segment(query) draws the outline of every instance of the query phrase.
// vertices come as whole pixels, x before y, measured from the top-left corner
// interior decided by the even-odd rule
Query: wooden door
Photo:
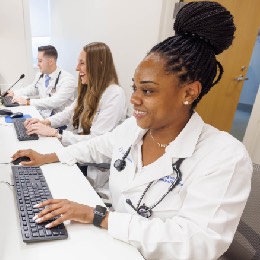
[[[239,100],[244,81],[238,81],[234,79],[241,75],[246,75],[249,64],[259,28],[260,28],[260,0],[217,0],[217,2],[224,6],[233,14],[236,27],[235,38],[231,47],[216,57],[220,61],[224,68],[224,73],[220,83],[213,87],[207,95],[205,95],[198,105],[196,111],[202,116],[203,120],[221,130],[229,132],[231,128]],[[192,2],[189,0],[185,0],[185,2]],[[243,65],[246,68],[243,70]]]

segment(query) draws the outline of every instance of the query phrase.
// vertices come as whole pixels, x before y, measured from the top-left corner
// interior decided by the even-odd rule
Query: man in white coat
[[[41,115],[45,118],[58,112],[62,112],[64,108],[68,106],[74,101],[75,97],[75,80],[73,76],[69,73],[63,70],[57,66],[56,61],[57,63],[58,54],[56,48],[53,46],[49,45],[47,46],[42,46],[38,48],[38,64],[40,72],[36,74],[36,76],[32,84],[24,88],[15,91],[11,90],[8,91],[8,95],[14,97],[12,102],[17,102],[21,105],[33,105],[40,111]],[[35,98],[28,98],[33,97]]]

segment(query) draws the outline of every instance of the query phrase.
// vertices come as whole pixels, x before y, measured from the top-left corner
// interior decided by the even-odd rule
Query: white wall
[[[75,70],[79,52],[85,44],[95,41],[103,41],[109,45],[113,54],[121,85],[125,88],[129,100],[131,93],[131,86],[135,68],[154,44],[172,34],[172,15],[174,3],[179,0],[131,0],[126,1],[116,0],[101,0],[97,1],[89,0],[49,0],[51,13],[51,30],[52,44],[56,46],[59,52],[59,56],[58,63],[77,77]],[[29,0],[1,0],[0,7],[0,31],[1,35],[0,48],[0,55],[2,61],[0,65],[0,84],[13,84],[19,77],[23,73],[27,76],[21,81],[23,85],[30,83],[36,71],[32,67],[30,16],[29,11]]]
[[[128,100],[130,100],[132,79],[136,67],[153,45],[172,34],[172,16],[174,4],[177,0],[130,0],[126,1],[116,0],[100,0],[96,1],[90,0],[49,0],[51,13],[51,32],[52,44],[57,47],[59,54],[58,64],[77,76],[75,69],[79,53],[84,45],[94,41],[102,41],[108,44],[112,51],[119,77],[120,83],[126,90]],[[31,36],[29,6],[29,0],[1,0],[0,7],[0,30],[1,36],[0,47],[0,55],[2,61],[0,65],[0,84],[13,84],[23,72],[27,76],[21,81],[23,85],[30,83],[37,70],[33,70],[32,62],[31,43]],[[42,0],[36,4],[42,4]],[[33,27],[36,34],[37,30]]]
[[[253,108],[249,121],[243,141],[251,157],[253,162],[257,164],[260,164],[260,86],[258,90],[258,91]]]
[[[33,77],[32,60],[30,40],[30,31],[28,10],[28,4],[27,0],[1,0],[0,7],[0,60],[1,58],[0,67],[0,82],[1,90],[5,90],[16,81],[18,80],[21,74],[25,74],[25,78],[21,80],[21,84],[27,84],[31,81]]]
[[[133,0],[129,1],[121,0],[100,0],[96,1],[90,0],[79,0],[75,1],[69,0],[50,0],[51,20],[51,43],[56,46],[59,51],[59,64],[76,75],[75,68],[79,53],[83,46],[94,41],[102,41],[109,45],[113,54],[116,67],[119,77],[120,84],[126,89],[127,95],[129,100],[131,93],[131,86],[135,68],[144,57],[149,50],[157,43],[162,36],[168,33],[167,30],[160,32],[160,26],[167,24],[167,19],[172,29],[172,16],[173,10],[167,10],[167,15],[165,15],[165,6],[166,2],[173,6],[173,3],[178,0],[159,0]]]
[[[50,27],[49,12],[49,7],[48,0],[29,0],[30,11],[30,15],[31,25],[30,23],[31,29],[31,35],[34,37],[46,37],[50,35]]]

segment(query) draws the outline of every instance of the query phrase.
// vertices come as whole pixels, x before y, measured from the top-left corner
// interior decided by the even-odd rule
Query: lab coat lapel
[[[131,169],[131,181],[127,184],[125,191],[141,185],[147,184],[152,181],[158,180],[165,176],[172,175],[176,178],[176,172],[173,171],[172,164],[176,162],[180,158],[187,158],[191,156],[194,152],[200,135],[202,131],[204,123],[200,116],[196,112],[195,111],[189,121],[181,132],[174,141],[172,141],[166,149],[164,156],[161,157],[157,160],[160,160],[160,168],[156,167],[151,167],[151,171],[144,174],[136,178],[134,178],[135,169]],[[141,136],[145,133],[141,133],[135,141],[140,141]],[[185,164],[185,159],[183,163]]]
[[[58,66],[55,71],[50,74],[49,77],[51,78],[47,88],[46,87],[46,91],[47,95],[52,94],[52,90],[54,86],[60,70],[61,70]]]
[[[130,182],[131,183],[132,183],[134,179],[135,175],[137,159],[137,154],[133,151],[138,148],[137,147],[139,143],[142,143],[142,139],[145,134],[147,131],[147,129],[142,129],[138,127],[136,128],[139,130],[135,131],[135,132],[131,138],[124,139],[123,142],[122,146],[118,146],[118,151],[114,156],[114,163],[119,157],[121,159],[131,145],[131,149],[129,154],[126,158],[126,168],[121,172],[115,171],[116,180],[114,181],[119,182],[120,179],[120,182],[122,187],[122,191],[127,190]],[[110,174],[110,181],[113,177],[112,173]]]
[[[173,157],[180,158],[186,158],[191,157],[194,152],[195,149],[199,139],[200,135],[202,132],[204,124],[204,122],[200,116],[195,112],[194,112],[192,116],[186,125],[180,133],[172,143],[166,148],[166,152],[172,154]]]
[[[146,184],[147,184],[152,181],[158,180],[163,177],[165,176],[172,175],[173,173],[172,163],[171,163],[173,160],[176,161],[176,159],[170,158],[168,155],[160,158],[160,164],[161,162],[160,168],[155,167],[151,167],[151,169],[150,171],[140,175],[140,176],[136,178],[131,182],[129,184],[127,188],[127,190]],[[176,177],[175,173],[174,172],[174,177]]]

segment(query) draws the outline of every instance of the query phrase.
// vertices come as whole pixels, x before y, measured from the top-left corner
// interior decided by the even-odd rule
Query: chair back
[[[219,260],[260,260],[260,165],[254,163],[253,167],[255,168],[253,170],[251,191],[246,205],[233,240],[229,248],[222,257],[219,258]]]

